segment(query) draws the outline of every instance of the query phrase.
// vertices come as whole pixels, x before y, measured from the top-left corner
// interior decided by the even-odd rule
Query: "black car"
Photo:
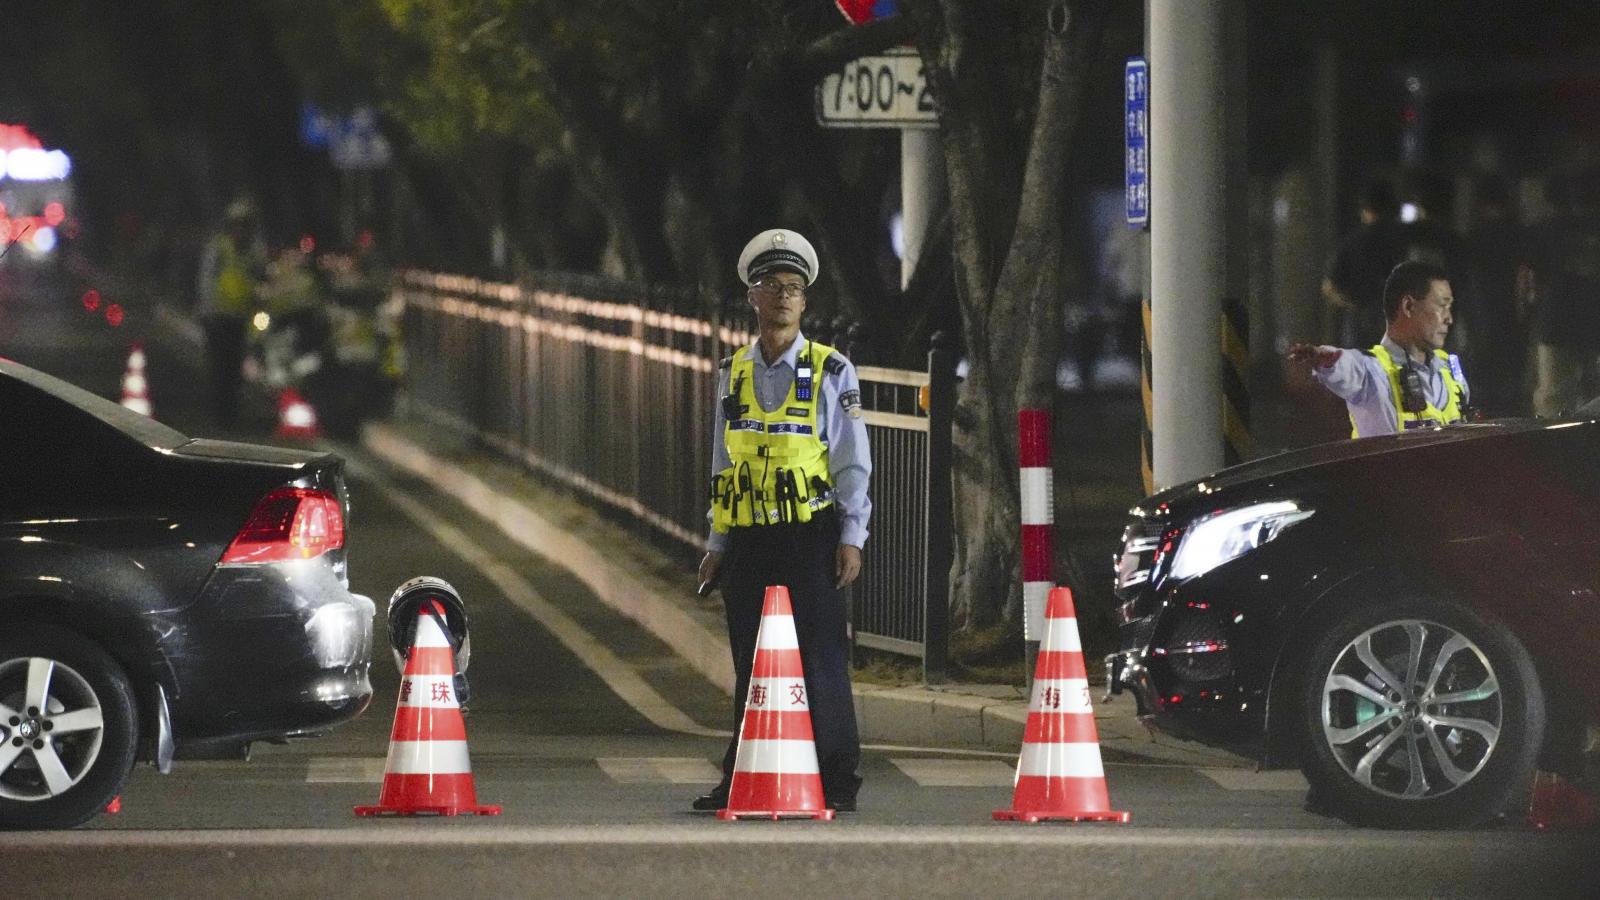
[[[137,758],[150,760],[166,773],[175,757],[243,756],[250,743],[324,731],[359,714],[369,704],[373,603],[349,592],[344,541],[348,500],[339,457],[323,453],[190,438],[162,424],[16,362],[0,363],[0,655],[0,827],[71,827],[96,814],[119,792]]]
[[[1112,689],[1130,688],[1146,720],[1176,735],[1256,755],[1270,766],[1298,762],[1311,785],[1310,805],[1356,823],[1390,827],[1471,827],[1525,809],[1535,768],[1583,779],[1584,751],[1600,707],[1600,422],[1573,420],[1482,423],[1328,444],[1261,459],[1152,496],[1132,510],[1115,575],[1121,650],[1107,660]]]

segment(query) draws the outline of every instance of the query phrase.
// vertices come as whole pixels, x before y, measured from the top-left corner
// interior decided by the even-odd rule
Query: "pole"
[[[1153,480],[1157,489],[1203,476],[1223,466],[1221,355],[1218,351],[1223,299],[1228,290],[1227,104],[1244,102],[1227,91],[1225,10],[1233,0],[1150,0],[1151,217]]]
[[[1024,623],[1024,641],[1037,642],[1043,638],[1045,608],[1049,592],[1055,585],[1052,577],[1053,475],[1050,447],[1051,416],[1047,409],[1025,408],[1018,411],[1020,505]]]
[[[905,291],[913,277],[934,217],[943,197],[943,162],[939,139],[939,131],[935,128],[902,128],[901,133],[901,177],[903,249],[901,273],[901,288]]]

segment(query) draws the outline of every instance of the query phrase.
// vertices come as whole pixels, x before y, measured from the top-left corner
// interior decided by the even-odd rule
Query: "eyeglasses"
[[[788,283],[776,281],[761,280],[752,284],[751,289],[758,294],[767,299],[774,299],[780,296],[790,299],[800,298],[805,292],[805,285],[798,283]]]

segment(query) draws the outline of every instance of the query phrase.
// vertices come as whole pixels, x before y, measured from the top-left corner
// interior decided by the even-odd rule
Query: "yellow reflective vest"
[[[1439,348],[1432,351],[1443,364],[1441,371],[1448,393],[1448,402],[1442,410],[1428,402],[1422,411],[1415,413],[1405,411],[1403,400],[1402,370],[1385,347],[1378,343],[1366,352],[1376,359],[1387,376],[1397,417],[1397,430],[1402,432],[1408,429],[1433,425],[1445,425],[1464,419],[1464,387],[1455,374],[1456,370],[1451,355]],[[1352,438],[1361,437],[1352,418]]]
[[[770,413],[762,409],[755,395],[752,347],[743,347],[728,360],[729,391],[723,399],[725,424],[722,434],[732,464],[711,479],[712,529],[724,533],[731,527],[811,521],[814,513],[832,504],[828,448],[823,441],[817,412],[822,374],[842,365],[833,348],[808,340],[798,355],[795,374],[784,401]]]
[[[215,290],[216,294],[216,305],[219,311],[237,315],[244,315],[250,312],[253,299],[253,279],[245,254],[235,247],[234,241],[225,235],[217,239],[218,260]]]

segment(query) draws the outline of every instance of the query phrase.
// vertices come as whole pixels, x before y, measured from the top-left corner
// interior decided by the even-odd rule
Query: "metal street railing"
[[[747,330],[648,308],[651,299],[682,299],[615,288],[595,279],[524,286],[435,273],[407,272],[396,281],[393,298],[401,304],[410,407],[420,415],[474,437],[485,446],[626,514],[689,548],[703,547],[712,440],[710,426],[718,360],[754,339]],[[950,423],[954,392],[953,353],[936,347],[925,372],[858,366],[874,467],[869,489],[874,508],[862,577],[853,593],[853,625],[858,644],[922,658],[930,682],[944,678],[951,548],[950,491]],[[594,297],[632,293],[632,303]]]

